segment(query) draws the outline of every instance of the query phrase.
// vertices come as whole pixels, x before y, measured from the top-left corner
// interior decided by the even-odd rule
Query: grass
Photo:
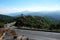
[[[31,27],[33,28],[25,27],[21,27],[17,29],[29,30],[40,31],[51,32],[53,32],[60,33],[60,29],[56,29],[58,30],[54,29],[53,30],[45,29],[41,29],[35,28]]]

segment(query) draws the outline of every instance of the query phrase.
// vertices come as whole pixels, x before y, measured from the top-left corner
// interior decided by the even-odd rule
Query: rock
[[[5,35],[3,40],[13,40],[13,37],[11,33],[7,32]]]
[[[27,37],[23,37],[22,40],[29,40],[29,38]]]
[[[25,35],[20,35],[22,36],[17,37],[17,40],[29,40],[29,38],[24,36]]]
[[[3,39],[5,35],[5,33],[3,33],[3,34],[0,38],[0,40],[4,40]]]
[[[23,35],[19,36],[18,35],[17,40],[23,40],[21,39],[25,36]]]

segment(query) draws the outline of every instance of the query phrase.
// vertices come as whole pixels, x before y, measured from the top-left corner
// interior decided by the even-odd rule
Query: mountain
[[[0,14],[0,23],[7,23],[15,21],[14,20],[14,18],[10,16]]]
[[[33,16],[30,15],[26,16],[21,16],[16,18],[16,21],[15,26],[18,28],[27,29],[34,30],[38,30],[49,31],[60,32],[59,30],[60,28],[60,22],[52,21],[51,21],[48,19],[44,17],[38,16]]]
[[[41,28],[45,27],[49,24],[49,20],[46,18],[38,16],[31,16],[27,15],[29,16],[21,16],[17,18],[17,22],[16,22],[15,26],[20,27],[24,26],[25,28],[25,26],[28,27],[32,27]]]
[[[26,15],[37,16],[43,16],[49,18],[49,19],[59,21],[60,20],[59,16],[60,18],[60,11],[55,11],[49,12],[45,11],[47,12],[43,11],[45,12],[33,12],[25,11],[23,12],[19,12],[8,14],[8,15],[13,17],[17,17],[21,16],[21,14],[25,15],[26,17]]]
[[[22,12],[11,13],[7,14],[8,16],[17,17],[21,15],[21,14],[28,15],[28,14],[33,12],[28,11],[24,11]]]
[[[17,13],[10,13],[6,15],[14,17],[16,16],[20,16],[21,15],[20,12],[15,12]]]

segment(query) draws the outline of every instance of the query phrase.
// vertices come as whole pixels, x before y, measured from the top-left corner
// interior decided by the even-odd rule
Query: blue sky
[[[55,11],[60,10],[60,0],[0,0],[0,13],[4,13],[2,14],[7,13],[11,13],[24,11]]]

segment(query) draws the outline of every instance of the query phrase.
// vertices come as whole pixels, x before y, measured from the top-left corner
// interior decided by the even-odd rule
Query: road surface
[[[11,29],[15,30],[17,32],[18,36],[23,35],[27,36],[28,37],[33,40],[60,40],[60,33],[47,32],[37,31],[26,30],[16,29],[10,27],[9,25],[16,23],[17,22],[14,22],[7,24],[7,28],[8,27]]]
[[[16,23],[17,22],[10,22],[12,23],[5,24],[4,27],[10,28],[10,27]]]
[[[37,40],[60,40],[60,33],[56,33],[48,32],[36,31],[27,30],[15,29],[16,33],[17,31],[18,36],[23,35],[24,35],[30,38],[30,39]]]

